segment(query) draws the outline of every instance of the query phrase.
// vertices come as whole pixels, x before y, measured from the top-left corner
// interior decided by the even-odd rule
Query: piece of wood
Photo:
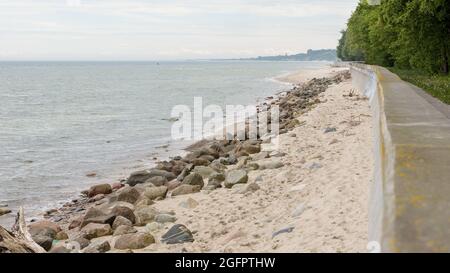
[[[7,231],[7,230],[0,226],[0,253],[10,252],[11,253],[46,253],[46,251],[33,240],[31,235],[28,231],[25,220],[24,211],[21,206],[19,210],[16,217],[16,221],[12,229],[12,232]]]

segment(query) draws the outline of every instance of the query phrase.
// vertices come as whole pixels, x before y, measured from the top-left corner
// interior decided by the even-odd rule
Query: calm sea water
[[[105,62],[101,63],[87,62],[38,62],[0,63],[0,204],[7,204],[14,211],[20,206],[24,206],[28,217],[35,217],[46,209],[55,207],[66,201],[78,196],[79,192],[96,183],[116,181],[127,176],[131,171],[151,166],[154,162],[153,157],[164,158],[180,149],[183,143],[175,143],[170,140],[171,123],[163,118],[169,118],[172,106],[180,104],[192,105],[194,96],[203,97],[204,104],[250,104],[289,87],[270,79],[278,75],[305,68],[322,68],[326,63],[302,62],[237,62],[163,62],[158,65],[153,62]],[[11,222],[12,215],[0,217],[0,223]],[[90,178],[85,175],[94,171],[98,176]],[[168,143],[170,148],[165,149],[157,147]]]

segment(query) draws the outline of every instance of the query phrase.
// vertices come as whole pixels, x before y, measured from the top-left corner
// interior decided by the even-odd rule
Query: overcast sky
[[[346,21],[356,7],[358,0],[287,0],[283,1],[263,0],[64,0],[0,0],[0,60],[165,60],[203,58],[229,58],[303,52],[310,48],[335,48],[340,35],[339,31],[345,27]]]

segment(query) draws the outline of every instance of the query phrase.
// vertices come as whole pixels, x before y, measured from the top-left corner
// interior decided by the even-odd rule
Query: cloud
[[[9,54],[32,58],[60,58],[64,56],[92,58],[101,52],[107,52],[111,56],[154,58],[165,57],[189,58],[206,56],[213,57],[238,57],[280,52],[294,52],[317,47],[334,47],[340,31],[359,0],[279,0],[126,0],[18,0],[12,1],[0,0],[0,51],[2,60]]]

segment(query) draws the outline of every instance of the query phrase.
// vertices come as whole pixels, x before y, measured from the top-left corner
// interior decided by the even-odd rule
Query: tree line
[[[366,0],[361,0],[347,24],[347,29],[343,31],[337,50],[338,57],[345,61],[363,61],[367,63],[390,67],[394,66],[403,69],[415,69],[434,74],[438,73],[449,74],[450,42],[450,0],[381,0],[381,5],[372,5]]]

